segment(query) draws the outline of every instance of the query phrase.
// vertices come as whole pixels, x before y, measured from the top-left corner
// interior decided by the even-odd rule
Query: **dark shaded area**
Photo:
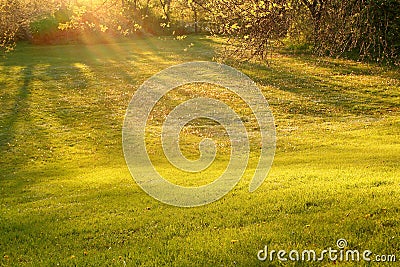
[[[32,66],[30,65],[24,68],[21,72],[21,74],[23,81],[23,85],[19,89],[17,94],[15,98],[14,104],[11,110],[10,114],[7,115],[2,124],[0,136],[1,136],[0,141],[0,153],[4,153],[8,149],[9,143],[13,140],[15,132],[15,125],[19,117],[28,115],[28,98],[30,93],[29,86],[32,79]]]

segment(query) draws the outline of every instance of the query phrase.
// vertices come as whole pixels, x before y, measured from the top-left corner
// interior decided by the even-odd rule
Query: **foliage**
[[[311,33],[314,37],[307,37],[314,43],[314,52],[319,55],[323,55],[328,54],[332,56],[338,56],[350,51],[354,51],[362,58],[379,61],[395,62],[399,63],[400,53],[400,38],[398,32],[400,28],[400,1],[396,0],[333,0],[325,1],[315,0],[311,1],[307,0],[301,0],[311,18],[313,29]]]
[[[275,46],[282,38],[286,36],[290,23],[290,14],[291,6],[285,0],[267,1],[254,1],[236,0],[232,1],[224,0],[214,0],[206,2],[206,8],[211,12],[209,13],[212,26],[212,32],[215,34],[225,36],[229,38],[229,44],[233,45],[233,50],[229,51],[229,54],[234,55],[239,58],[245,58],[257,56],[264,58],[269,51],[271,47]]]
[[[52,17],[51,15],[35,21],[30,24],[31,28],[31,31],[34,33],[47,33],[52,31],[58,28],[59,23],[57,19],[53,15]]]
[[[24,22],[24,17],[21,11],[22,10],[20,2],[11,0],[1,0],[0,3],[0,49],[2,50],[9,51],[13,50],[15,43],[14,41],[18,32],[18,31]]]
[[[0,0],[0,50],[7,51],[11,51],[15,46],[15,42],[19,40],[24,40],[31,39],[32,35],[30,24],[38,20],[45,19],[41,22],[38,21],[37,27],[41,28],[50,27],[52,18],[47,14],[52,14],[58,6],[56,2],[44,0]]]
[[[0,46],[9,51],[13,48],[19,32],[26,32],[25,36],[20,37],[38,43],[56,43],[72,41],[96,42],[98,37],[107,39],[132,35],[142,34],[160,35],[173,33],[177,35],[187,33],[187,24],[192,20],[197,21],[202,12],[195,12],[195,19],[192,19],[192,12],[197,10],[186,0],[167,1],[149,0],[130,0],[114,1],[110,0],[102,1],[64,1],[60,0],[54,1],[41,0],[37,1],[29,0],[1,0],[0,11],[1,15],[0,26]],[[196,22],[194,28],[198,29]]]
[[[362,36],[363,36],[362,41],[359,45],[361,50],[361,55],[378,60],[393,60],[400,64],[400,0],[376,0],[374,1],[370,1],[368,7],[365,21]]]
[[[237,58],[246,59],[257,57],[262,59],[277,47],[290,43],[294,47],[310,47],[312,52],[318,55],[340,56],[353,54],[359,59],[373,60],[380,62],[400,64],[400,38],[398,33],[400,28],[400,0],[247,0],[115,0],[71,1],[57,0],[53,1],[41,0],[0,0],[0,47],[4,50],[12,50],[17,38],[30,39],[36,42],[53,43],[70,39],[96,42],[97,37],[105,39],[117,38],[132,35],[169,35],[182,36],[189,33],[205,31],[228,38],[225,55],[233,55]]]
[[[41,44],[46,43],[53,43],[66,42],[71,37],[59,31],[59,25],[68,22],[72,13],[66,8],[61,8],[50,14],[45,14],[41,17],[36,20],[32,21],[30,24],[31,39],[33,43]]]
[[[60,23],[58,29],[66,31],[76,31],[82,34],[94,33],[95,34],[107,34],[111,36],[116,35],[126,36],[137,31],[140,27],[133,18],[129,19],[123,14],[124,8],[121,12],[121,6],[115,7],[114,5],[111,7],[104,5],[94,7],[90,7],[85,5],[75,6],[77,5],[69,7],[72,14],[69,20],[64,23]]]
[[[176,0],[171,2],[171,27],[174,34],[179,35],[187,34],[192,33],[209,32],[209,22],[207,19],[207,10],[200,6],[193,0]]]
[[[356,53],[358,58],[395,63],[400,63],[400,38],[398,32],[400,28],[400,0],[293,0],[289,1],[273,0],[254,0],[250,1],[238,0],[231,1],[225,0],[215,0],[202,2],[198,0],[196,3],[208,10],[214,33],[228,37],[231,50],[229,54],[243,59],[247,59],[260,56],[264,58],[266,54],[272,51],[276,45],[287,41],[305,45],[311,45],[313,52],[318,55],[340,56],[350,52]]]

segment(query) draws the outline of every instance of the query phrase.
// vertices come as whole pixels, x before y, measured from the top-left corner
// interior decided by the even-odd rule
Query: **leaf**
[[[233,23],[235,24],[231,25],[231,29],[236,30],[236,29],[240,29],[240,27],[237,23]]]

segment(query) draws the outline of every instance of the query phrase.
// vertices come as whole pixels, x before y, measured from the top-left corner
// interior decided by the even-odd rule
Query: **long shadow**
[[[15,126],[17,121],[20,116],[25,116],[29,106],[28,102],[29,94],[30,94],[29,85],[32,79],[32,72],[33,66],[29,65],[22,69],[21,74],[23,78],[23,85],[19,88],[18,93],[15,98],[13,108],[12,106],[11,112],[5,120],[0,130],[0,153],[4,153],[8,149],[10,144],[14,138],[15,134]]]
[[[14,156],[13,150],[17,145],[14,141],[16,137],[17,125],[19,120],[23,117],[28,117],[29,102],[30,90],[29,86],[32,80],[33,65],[28,65],[21,70],[23,82],[19,89],[14,99],[14,103],[9,113],[2,122],[0,130],[0,149],[1,157],[5,157],[0,162],[1,176],[1,180],[5,180],[12,179],[12,189],[20,191],[26,184],[26,181],[21,179],[15,179],[15,170],[27,163],[27,158],[23,157]],[[9,187],[5,193],[10,192]],[[5,110],[1,111],[5,113]],[[5,198],[7,194],[4,195]]]
[[[120,154],[120,158],[114,156],[112,160],[119,159],[123,162],[121,132],[125,111],[134,93],[143,81],[166,67],[188,60],[193,60],[189,52],[184,58],[179,58],[179,53],[182,53],[186,43],[190,44],[191,40],[187,40],[185,44],[181,41],[173,40],[162,41],[154,38],[150,40],[145,39],[132,43],[126,43],[106,45],[77,46],[74,57],[76,61],[86,66],[90,75],[99,79],[89,79],[81,88],[71,89],[66,82],[61,89],[52,91],[50,97],[59,99],[60,107],[55,110],[54,114],[62,124],[69,128],[83,129],[77,123],[84,123],[87,130],[91,131],[92,137],[97,140],[86,139],[82,141],[97,150],[93,156],[100,159],[106,159],[110,157],[110,148],[107,148],[108,144],[114,142],[111,155],[116,155]],[[46,69],[46,75],[55,79],[62,79],[52,65]],[[79,98],[78,92],[82,96],[82,105],[71,105],[67,98]],[[84,75],[78,71],[68,70],[68,73],[76,73],[76,79],[81,79]],[[193,48],[198,52],[206,48],[201,46]],[[162,51],[158,51],[163,44],[167,44]],[[174,42],[178,43],[180,48],[174,47]],[[65,90],[69,90],[69,94],[65,97]],[[73,62],[68,58],[68,66]],[[208,43],[209,39],[203,42]]]
[[[53,130],[61,135],[67,130],[72,132],[68,145],[72,146],[79,142],[85,143],[89,149],[108,145],[107,138],[117,138],[113,152],[120,150],[120,134],[125,110],[134,92],[143,81],[154,73],[149,72],[160,70],[166,66],[176,64],[179,52],[184,45],[179,48],[171,47],[171,40],[167,40],[168,46],[161,52],[156,52],[163,42],[155,40],[155,44],[151,43],[152,40],[141,40],[134,45],[124,44],[119,52],[111,46],[103,45],[96,46],[50,47],[46,53],[39,53],[28,60],[20,55],[13,63],[9,62],[9,66],[25,66],[21,71],[23,81],[14,100],[13,106],[3,120],[3,126],[0,130],[0,153],[11,153],[10,145],[15,137],[17,121],[24,120],[33,124],[35,135],[31,137],[33,142],[41,143],[52,141],[48,133],[43,132],[43,127],[54,127],[54,125],[38,127],[29,121],[29,99],[32,79],[43,80],[48,100],[43,97],[43,107],[51,115],[63,132],[58,132],[58,128]],[[371,72],[370,69],[357,66],[345,66],[328,60],[320,61],[314,58],[309,59],[300,57],[295,59],[299,63],[328,69],[328,76],[318,76],[315,72],[305,73],[300,69],[289,66],[285,68],[284,63],[278,63],[268,66],[264,64],[248,63],[241,65],[242,70],[261,85],[272,85],[279,90],[297,95],[295,101],[286,100],[282,103],[272,100],[272,105],[280,106],[288,114],[303,114],[308,116],[323,117],[347,115],[375,114],[384,109],[399,109],[400,105],[390,98],[382,95],[375,99],[367,91],[355,92],[354,88],[333,83],[329,78],[330,73],[348,74],[353,73],[355,79],[360,75],[381,75]],[[196,59],[202,51],[212,43],[208,38],[194,46],[195,56],[186,55],[177,61]],[[97,129],[97,140],[89,140],[82,134],[87,129]],[[76,62],[85,65],[89,68],[87,73],[77,67]],[[107,150],[97,149],[98,156],[107,156]],[[134,47],[143,44],[144,48],[139,51],[130,51]],[[35,68],[41,64],[46,66],[39,73]],[[89,54],[98,47],[99,54]],[[152,68],[143,67],[143,61]],[[110,80],[108,76],[116,76],[115,80]],[[124,64],[126,59],[130,61],[130,65]],[[55,83],[59,88],[51,87]],[[276,98],[275,91],[271,97]],[[49,85],[46,84],[46,79],[50,81]],[[187,43],[193,41],[188,38]],[[94,77],[87,77],[88,73]]]
[[[62,124],[63,116],[53,116],[64,111],[61,106],[56,104],[61,102],[60,88],[64,90],[64,94],[70,94],[69,88],[81,89],[86,87],[86,81],[78,68],[71,63],[78,62],[78,57],[71,59],[66,52],[74,49],[61,47],[36,47],[32,46],[26,47],[22,44],[22,48],[18,49],[8,56],[0,65],[4,71],[3,76],[11,75],[10,79],[5,80],[2,85],[3,94],[0,126],[0,153],[2,154],[0,162],[1,176],[5,179],[12,179],[17,178],[20,171],[30,170],[29,166],[34,166],[36,161],[43,163],[58,161],[53,157],[52,142],[58,139],[53,139],[53,133],[57,132],[55,136],[60,136],[57,119]],[[20,188],[16,179],[14,189]],[[63,144],[56,144],[57,148]],[[46,164],[41,164],[46,168]],[[58,173],[63,172],[59,169]]]
[[[340,75],[354,74],[355,75],[378,76],[386,78],[394,79],[398,81],[400,80],[400,72],[398,71],[398,67],[390,66],[382,66],[371,63],[370,64],[357,62],[358,61],[345,60],[337,60],[330,58],[324,58],[313,56],[297,55],[292,57],[304,63],[309,64],[314,64],[315,66],[328,68]]]
[[[334,83],[331,78],[336,74],[338,66],[334,63],[328,65],[326,62],[320,63],[314,60],[301,59],[301,63],[317,67],[323,67],[328,69],[330,75],[320,76],[317,74],[307,74],[301,70],[282,65],[268,66],[257,63],[247,63],[242,65],[244,71],[255,81],[264,86],[273,86],[278,89],[286,92],[293,93],[300,99],[286,104],[290,104],[290,108],[285,111],[289,113],[320,117],[324,115],[328,117],[342,115],[370,115],[383,113],[387,111],[400,109],[400,103],[396,102],[395,98],[389,97],[384,93],[359,90],[350,86]],[[379,73],[373,73],[368,69],[364,69],[355,67],[351,67],[342,71],[343,74],[349,73],[353,73],[352,80],[357,81],[357,75],[373,75],[381,77],[386,76]],[[390,78],[395,79],[395,77]]]
[[[280,90],[296,94],[299,99],[286,103],[277,103],[276,105],[286,105],[283,110],[289,114],[300,114],[318,117],[328,117],[346,115],[370,115],[377,114],[391,110],[396,110],[400,108],[400,104],[395,102],[383,92],[375,92],[371,93],[363,90],[358,90],[350,85],[334,83],[330,78],[334,75],[352,75],[352,79],[357,80],[359,76],[367,75],[393,79],[398,82],[399,78],[394,73],[380,72],[378,67],[349,62],[349,64],[338,62],[334,60],[300,56],[290,56],[301,64],[305,64],[309,67],[326,68],[331,76],[321,76],[317,73],[305,73],[298,69],[273,64],[269,66],[255,63],[246,63],[240,66],[252,79],[262,85],[272,85]],[[119,77],[120,81],[129,85],[138,86],[138,81],[144,78],[147,73],[141,73],[141,64],[144,62],[151,65],[160,66],[176,63],[175,51],[162,50],[162,52],[158,51],[159,45],[147,40],[140,40],[155,53],[147,54],[124,51],[123,55],[114,55],[118,60],[124,58],[133,62],[132,68],[138,71],[132,76],[128,69],[120,68],[113,74]],[[211,44],[208,38],[195,45],[202,50]],[[87,62],[93,71],[97,72],[97,66],[92,64],[94,62]],[[184,55],[183,60],[189,60],[198,57],[194,54],[194,58]],[[106,54],[113,55],[112,51],[102,51]],[[128,90],[131,95],[133,90]]]

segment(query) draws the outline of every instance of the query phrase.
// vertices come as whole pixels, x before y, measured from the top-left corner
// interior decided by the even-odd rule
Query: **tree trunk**
[[[197,11],[196,7],[193,8],[194,14],[194,26],[195,32],[197,35],[198,31],[198,20]]]

